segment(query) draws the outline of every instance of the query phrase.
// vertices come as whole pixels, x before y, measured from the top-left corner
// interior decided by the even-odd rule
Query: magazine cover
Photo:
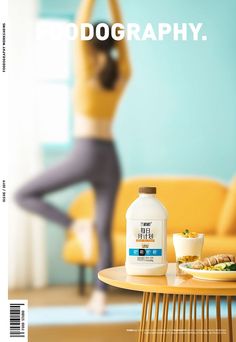
[[[232,0],[221,1],[203,0],[22,0],[3,0],[1,4],[1,149],[1,311],[1,341],[20,342],[229,342],[236,341],[236,88],[236,2]]]

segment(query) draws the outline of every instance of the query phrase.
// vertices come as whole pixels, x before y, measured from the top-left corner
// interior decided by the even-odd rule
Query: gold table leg
[[[160,300],[160,296],[157,292],[156,296],[155,305],[155,311],[153,325],[153,342],[156,342],[157,340],[157,333],[156,333],[158,329],[159,313],[159,306]]]
[[[189,303],[190,301],[189,308],[189,340],[187,341],[191,342],[192,340],[192,336],[191,332],[192,328],[192,316],[193,300],[193,296],[190,295]]]
[[[166,303],[165,314],[163,318],[164,322],[163,337],[162,342],[166,342],[167,335],[168,319],[169,303],[169,296],[171,295],[167,294],[166,295]]]
[[[204,296],[201,296],[201,342],[204,342],[204,300],[205,300]]]
[[[138,341],[139,342],[166,342],[168,333],[168,325],[169,303],[172,302],[172,319],[170,324],[172,332],[169,337],[168,341],[175,342],[185,341],[192,342],[198,342],[196,341],[206,342],[210,342],[210,337],[209,326],[210,328],[209,307],[210,297],[208,296],[184,295],[156,294],[143,292],[142,311]],[[215,296],[216,312],[216,323],[217,335],[214,337],[214,341],[220,342],[222,341],[221,320],[221,296]],[[228,331],[227,342],[233,342],[232,298],[229,296],[227,299],[227,305],[228,315],[227,319],[228,323]],[[197,307],[198,301],[201,305],[199,308],[201,315],[200,323],[201,329],[200,336],[197,335]],[[183,331],[186,327],[190,330],[186,334],[182,334],[181,327],[182,325]],[[187,302],[189,302],[189,317],[186,312]],[[162,310],[160,310],[160,303],[162,303]],[[160,327],[160,331],[158,334],[158,326]],[[154,315],[151,314],[154,310]],[[158,324],[160,319],[160,325]]]
[[[196,336],[197,338],[196,333],[196,329],[197,325],[196,327],[197,317],[197,297],[198,296],[194,295],[194,329],[193,327],[194,331],[193,332],[194,342],[196,342]]]
[[[183,312],[182,327],[183,331],[185,330],[185,326],[186,312],[186,295],[183,295]],[[185,334],[184,332],[182,341],[185,342]]]
[[[229,342],[233,342],[233,332],[232,315],[232,308],[231,304],[232,300],[231,297],[227,297],[227,301],[228,315],[228,332],[229,332],[228,334]]]
[[[147,327],[148,330],[147,335],[147,342],[151,341],[150,340],[150,332],[149,334],[151,327],[152,318],[152,314],[153,298],[153,293],[150,293],[149,296],[148,311]]]
[[[207,342],[209,342],[209,337],[210,339],[209,334],[209,296],[206,296],[206,325],[207,335],[206,339],[207,337]]]
[[[166,342],[167,338],[168,318],[169,308],[169,304],[171,295],[167,294],[162,294],[164,295],[159,294],[147,293],[143,293],[142,309],[142,313],[140,325],[139,332],[138,342],[148,342],[152,339],[152,342]],[[160,302],[162,302],[161,323],[161,330],[159,335],[158,333],[159,311],[160,306]],[[173,318],[175,318],[176,296],[175,294],[172,299],[173,311]],[[155,308],[153,320],[152,319],[152,314],[154,304]],[[172,329],[175,327],[172,325]],[[173,340],[173,334],[172,339]]]
[[[144,340],[144,332],[146,320],[147,305],[149,294],[149,293],[144,292],[143,294],[142,309],[142,313],[140,325],[139,334],[138,342],[143,342]]]
[[[220,298],[218,295],[216,298],[216,320],[217,336],[217,342],[221,342],[221,332],[220,334],[221,326],[221,320],[220,303]]]
[[[180,320],[181,304],[181,295],[177,295],[178,299],[178,305],[177,303],[178,308],[177,319],[177,325],[176,338],[176,342],[179,342],[180,336],[179,332],[180,326]]]
[[[176,304],[176,296],[174,293],[172,301],[172,326],[171,330],[172,328],[171,342],[174,342],[174,338],[175,336],[173,332],[175,328],[175,320]]]
[[[163,337],[164,323],[164,319],[166,307],[166,294],[163,295],[162,306],[162,316],[161,327],[161,331],[160,340],[161,342],[163,341]]]

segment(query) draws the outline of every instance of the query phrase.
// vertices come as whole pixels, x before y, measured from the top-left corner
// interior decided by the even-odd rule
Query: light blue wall
[[[235,35],[236,37],[236,0],[217,1],[213,0],[149,0],[129,1],[121,1],[126,21],[144,24],[148,22],[156,23],[161,22],[203,22],[208,38],[208,42],[176,42],[169,40],[161,42],[131,42],[130,47],[133,69],[133,77],[121,104],[116,120],[115,131],[124,177],[140,174],[184,174],[205,175],[229,181],[236,172],[236,71],[235,63],[236,57]],[[63,232],[59,232],[58,227],[51,226],[48,232],[48,252],[50,283],[76,282],[75,268],[65,264],[59,259],[64,237]],[[41,15],[72,15],[77,1],[42,0]],[[65,209],[79,189],[67,190],[53,196],[53,200]],[[46,163],[50,164],[62,156],[61,151],[50,151],[45,154]]]

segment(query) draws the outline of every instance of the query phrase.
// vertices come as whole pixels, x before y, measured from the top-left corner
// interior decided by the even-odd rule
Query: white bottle
[[[156,197],[156,187],[141,187],[139,190],[139,196],[129,207],[126,214],[126,265],[125,263],[127,275],[141,275],[150,276],[165,275],[167,268],[167,233],[166,228],[168,215],[167,211],[161,203]]]

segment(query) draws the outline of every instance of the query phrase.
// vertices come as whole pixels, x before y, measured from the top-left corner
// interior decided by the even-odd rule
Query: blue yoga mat
[[[29,308],[29,326],[52,325],[73,325],[96,324],[107,324],[127,322],[136,322],[140,320],[141,316],[141,304],[135,303],[127,303],[123,304],[116,304],[108,305],[106,313],[102,315],[91,314],[82,306],[58,306],[36,307]],[[209,310],[211,318],[215,317],[216,310],[214,301],[210,301]],[[224,300],[221,305],[221,316],[226,319],[227,316],[227,308],[226,303]],[[236,317],[236,302],[232,302],[232,307],[233,317]],[[169,304],[169,319],[171,319],[172,311],[172,303]],[[201,317],[201,311],[198,304],[197,316],[199,320]],[[186,319],[188,316],[189,306],[187,302],[186,309]],[[162,306],[161,304],[159,310],[160,314],[160,319],[162,314]]]

